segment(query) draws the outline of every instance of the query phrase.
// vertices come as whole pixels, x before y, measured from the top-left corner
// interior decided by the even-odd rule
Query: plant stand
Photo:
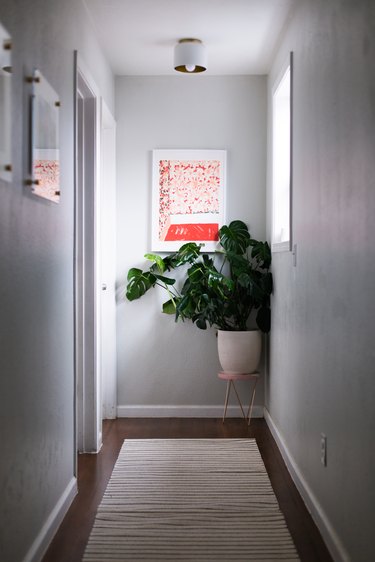
[[[231,373],[222,371],[218,373],[218,377],[223,380],[227,381],[226,393],[224,406],[223,423],[224,423],[226,415],[229,398],[231,388],[232,384],[244,419],[247,421],[248,425],[250,425],[252,409],[255,396],[256,385],[259,377],[259,372],[249,373],[244,373],[240,374],[236,373]],[[235,385],[235,381],[243,381],[245,380],[249,380],[253,381],[253,386],[248,409],[246,416],[240,399],[240,398]]]

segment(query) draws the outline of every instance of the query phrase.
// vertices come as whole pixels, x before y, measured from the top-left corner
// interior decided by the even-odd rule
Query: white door
[[[101,289],[100,308],[101,312],[100,325],[100,365],[102,388],[102,419],[112,419],[116,417],[117,401],[116,344],[116,127],[115,122],[105,103],[102,100],[101,152],[100,210],[100,285]]]

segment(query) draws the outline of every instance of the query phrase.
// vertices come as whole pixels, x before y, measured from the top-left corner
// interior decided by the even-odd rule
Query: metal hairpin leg
[[[248,418],[245,415],[240,399],[239,395],[235,386],[235,385],[234,381],[231,381],[233,385],[233,387],[235,391],[240,408],[244,419],[246,420]]]
[[[229,397],[230,392],[230,388],[232,381],[228,379],[227,383],[225,400],[224,409],[223,419],[222,421],[224,424],[227,409]]]
[[[255,397],[255,392],[258,379],[258,377],[254,377],[254,384],[250,402],[247,414],[248,425],[250,425],[252,411],[254,399]]]

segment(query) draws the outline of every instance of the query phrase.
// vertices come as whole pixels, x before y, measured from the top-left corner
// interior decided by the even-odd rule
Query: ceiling
[[[290,12],[297,0],[83,0],[88,10],[103,50],[115,75],[172,75],[177,73],[173,68],[173,49],[179,38],[192,37],[201,39],[207,47],[208,69],[205,75],[223,75],[264,74],[268,73],[277,42]]]

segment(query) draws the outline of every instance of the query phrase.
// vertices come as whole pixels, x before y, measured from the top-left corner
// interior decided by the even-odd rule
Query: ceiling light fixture
[[[207,69],[207,57],[205,47],[201,40],[192,38],[185,38],[179,40],[174,49],[174,69],[180,72],[193,74],[203,72]]]

